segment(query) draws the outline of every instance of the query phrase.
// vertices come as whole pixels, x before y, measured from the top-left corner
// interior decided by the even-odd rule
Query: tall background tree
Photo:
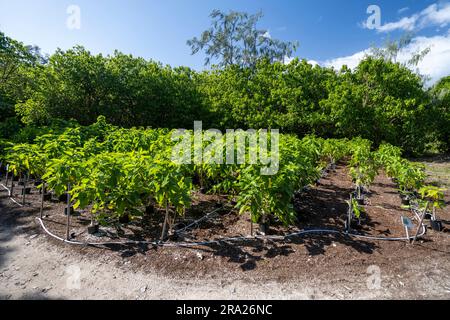
[[[430,93],[432,98],[433,105],[435,109],[435,113],[430,117],[434,117],[433,121],[428,121],[435,126],[434,129],[438,136],[438,140],[443,143],[443,149],[450,153],[450,76],[448,76],[443,78],[439,81],[430,89]]]
[[[254,14],[250,14],[243,12],[232,11],[225,13],[219,10],[213,10],[210,16],[213,20],[210,28],[202,33],[199,38],[196,37],[186,42],[191,48],[193,55],[203,50],[206,56],[205,61],[205,65],[209,65],[216,60],[219,67],[224,67],[232,65],[238,65],[244,67],[254,67],[259,59],[264,58],[272,62],[277,61],[284,61],[285,58],[291,56],[298,46],[297,42],[287,42],[272,38],[267,30],[258,28],[257,23],[263,16],[261,12]]]

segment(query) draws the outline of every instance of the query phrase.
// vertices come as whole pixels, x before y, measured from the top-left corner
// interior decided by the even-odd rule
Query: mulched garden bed
[[[407,245],[406,241],[373,241],[350,238],[342,235],[331,235],[319,234],[291,238],[286,241],[256,240],[250,242],[214,244],[189,248],[156,247],[149,245],[114,245],[105,247],[69,246],[49,237],[49,243],[95,258],[99,256],[110,256],[112,262],[130,269],[138,269],[181,277],[223,277],[224,272],[231,278],[279,280],[295,278],[306,275],[331,276],[341,274],[364,273],[366,268],[371,265],[390,268],[393,272],[407,272],[408,265],[424,259],[440,259],[444,256],[450,257],[450,208],[438,211],[446,230],[440,233],[429,231],[427,235],[413,246]],[[353,189],[346,165],[338,165],[336,170],[321,179],[317,185],[295,197],[294,205],[298,215],[298,225],[289,228],[279,225],[271,225],[268,235],[280,235],[310,228],[319,228],[343,230],[348,207],[346,202]],[[208,219],[186,234],[183,241],[204,241],[224,237],[249,236],[251,228],[249,215],[238,215],[230,204],[230,199],[224,196],[197,194],[192,208],[187,211],[185,217],[179,218],[180,226],[184,226],[205,214],[221,207],[217,214]],[[406,236],[400,219],[401,215],[413,218],[413,214],[402,206],[394,184],[382,172],[372,185],[365,208],[367,215],[358,232],[368,235],[396,237]],[[87,234],[87,227],[89,223],[88,212],[80,212],[81,215],[71,217],[71,233],[76,241],[85,241],[158,240],[164,216],[162,212],[126,224],[101,229],[104,235],[100,237]],[[29,222],[39,215],[40,195],[34,189],[32,194],[27,196],[27,206],[20,207],[8,200],[6,191],[0,192],[1,223],[13,223],[5,213],[12,215],[24,215]],[[45,202],[45,214],[44,223],[51,232],[63,238],[66,232],[65,204],[57,201]],[[16,200],[20,202],[20,187],[16,187]],[[445,199],[450,199],[448,190]]]

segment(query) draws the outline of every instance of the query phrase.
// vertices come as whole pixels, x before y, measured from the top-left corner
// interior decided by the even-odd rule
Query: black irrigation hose
[[[368,236],[355,233],[339,231],[340,230],[324,229],[316,229],[304,230],[286,235],[280,236],[255,236],[253,237],[247,236],[224,238],[210,241],[194,242],[181,242],[175,243],[151,241],[133,241],[133,240],[113,242],[84,242],[67,240],[55,235],[48,230],[40,218],[36,218],[46,233],[52,237],[65,243],[76,245],[91,246],[125,245],[134,244],[138,245],[143,244],[165,247],[192,247],[197,246],[217,244],[219,245],[228,242],[264,240],[285,240],[292,237],[315,233],[334,234],[370,240],[393,241],[398,241],[413,240],[415,236],[405,237],[384,237]],[[426,232],[426,228],[422,225],[422,231],[416,238],[422,237]]]

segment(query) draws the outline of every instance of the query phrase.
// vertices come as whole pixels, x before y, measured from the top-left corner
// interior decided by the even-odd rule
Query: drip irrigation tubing
[[[9,198],[10,200],[21,207],[23,207],[23,205],[17,202],[12,196],[12,194]],[[10,191],[11,189],[2,184],[0,184],[2,187],[10,193],[12,191]]]
[[[226,243],[227,242],[249,241],[262,240],[278,240],[283,241],[293,237],[311,234],[339,234],[345,236],[368,240],[389,241],[401,241],[412,240],[416,238],[415,236],[403,237],[391,237],[371,236],[345,231],[329,229],[310,229],[300,231],[286,235],[278,236],[246,236],[223,238],[209,241],[193,242],[173,242],[151,241],[138,241],[134,240],[122,241],[92,242],[86,242],[67,240],[60,237],[50,232],[46,227],[42,219],[36,218],[45,232],[50,236],[65,243],[76,245],[89,246],[127,245],[133,244],[136,245],[143,244],[164,247],[192,247]],[[209,213],[200,219],[177,231],[176,234],[181,233],[187,230],[191,227],[197,225],[202,221],[206,219],[221,209],[221,207]],[[421,221],[418,205],[414,203],[411,208],[418,221]],[[422,231],[416,236],[419,238],[426,234],[426,229],[423,223],[419,227]]]
[[[6,187],[4,184],[0,184],[3,188],[9,192],[10,192],[10,188]]]
[[[177,234],[181,234],[190,229],[194,226],[198,226],[199,223],[207,219],[214,214],[223,209],[223,207],[220,207],[207,214],[203,217],[195,221],[181,229],[175,231],[174,233]]]
[[[285,240],[289,238],[310,234],[338,234],[346,236],[370,240],[391,241],[396,241],[413,240],[415,236],[405,237],[383,237],[371,236],[331,229],[314,229],[304,230],[286,235],[280,236],[246,236],[223,238],[209,241],[193,242],[168,242],[146,241],[134,241],[136,240],[120,241],[94,242],[86,242],[67,240],[60,237],[54,234],[48,230],[41,218],[36,218],[45,232],[50,236],[65,243],[76,245],[89,246],[129,245],[133,244],[137,245],[142,244],[165,247],[192,247],[226,243],[227,242],[249,241],[260,240]],[[426,234],[426,228],[422,225],[422,230],[417,237],[418,238]]]
[[[277,240],[284,241],[290,238],[311,234],[339,234],[345,236],[368,240],[387,241],[401,241],[412,240],[416,238],[415,236],[403,237],[391,237],[371,236],[345,231],[329,229],[313,229],[303,230],[286,235],[276,236],[244,236],[224,238],[209,241],[193,242],[173,242],[151,241],[139,241],[135,240],[119,241],[93,242],[86,242],[70,240],[65,239],[58,236],[49,231],[41,218],[36,218],[44,231],[53,238],[68,244],[84,246],[99,246],[122,245],[150,245],[164,247],[192,247],[226,243],[227,242],[252,241],[259,240]],[[223,208],[218,208],[200,219],[175,232],[177,234],[187,230],[191,227],[199,223],[218,211]],[[412,211],[416,216],[419,222],[420,218],[418,211],[418,205],[412,206]],[[417,238],[421,237],[426,234],[426,229],[423,223],[418,227],[422,229]],[[0,185],[9,191],[9,189],[2,184]],[[23,206],[11,198],[16,204]]]

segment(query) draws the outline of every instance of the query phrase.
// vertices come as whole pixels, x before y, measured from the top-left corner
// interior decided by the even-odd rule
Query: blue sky
[[[445,42],[439,45],[441,63],[447,59],[447,44],[450,44],[449,28],[450,18],[450,1],[420,0],[325,0],[307,1],[293,0],[289,1],[261,0],[109,0],[0,0],[0,30],[12,37],[28,44],[38,45],[46,53],[52,53],[57,48],[67,49],[76,44],[83,45],[94,53],[111,53],[116,49],[126,53],[153,59],[173,66],[184,65],[197,69],[203,69],[203,55],[191,56],[186,40],[198,35],[210,25],[209,13],[216,8],[224,10],[230,9],[254,13],[261,9],[264,14],[259,26],[268,30],[272,37],[287,40],[297,40],[300,44],[295,56],[318,62],[324,65],[338,65],[344,62],[351,64],[357,63],[361,53],[373,44],[381,44],[387,37],[396,38],[406,31],[413,31],[418,42],[416,46],[434,44],[439,40]],[[381,8],[381,26],[379,30],[369,30],[363,26],[369,15],[365,10],[373,3]],[[81,30],[70,30],[65,26],[68,15],[66,11],[69,5],[78,5],[81,11]],[[428,72],[443,72],[436,70],[438,66],[428,67]],[[450,56],[444,68],[450,72]]]

